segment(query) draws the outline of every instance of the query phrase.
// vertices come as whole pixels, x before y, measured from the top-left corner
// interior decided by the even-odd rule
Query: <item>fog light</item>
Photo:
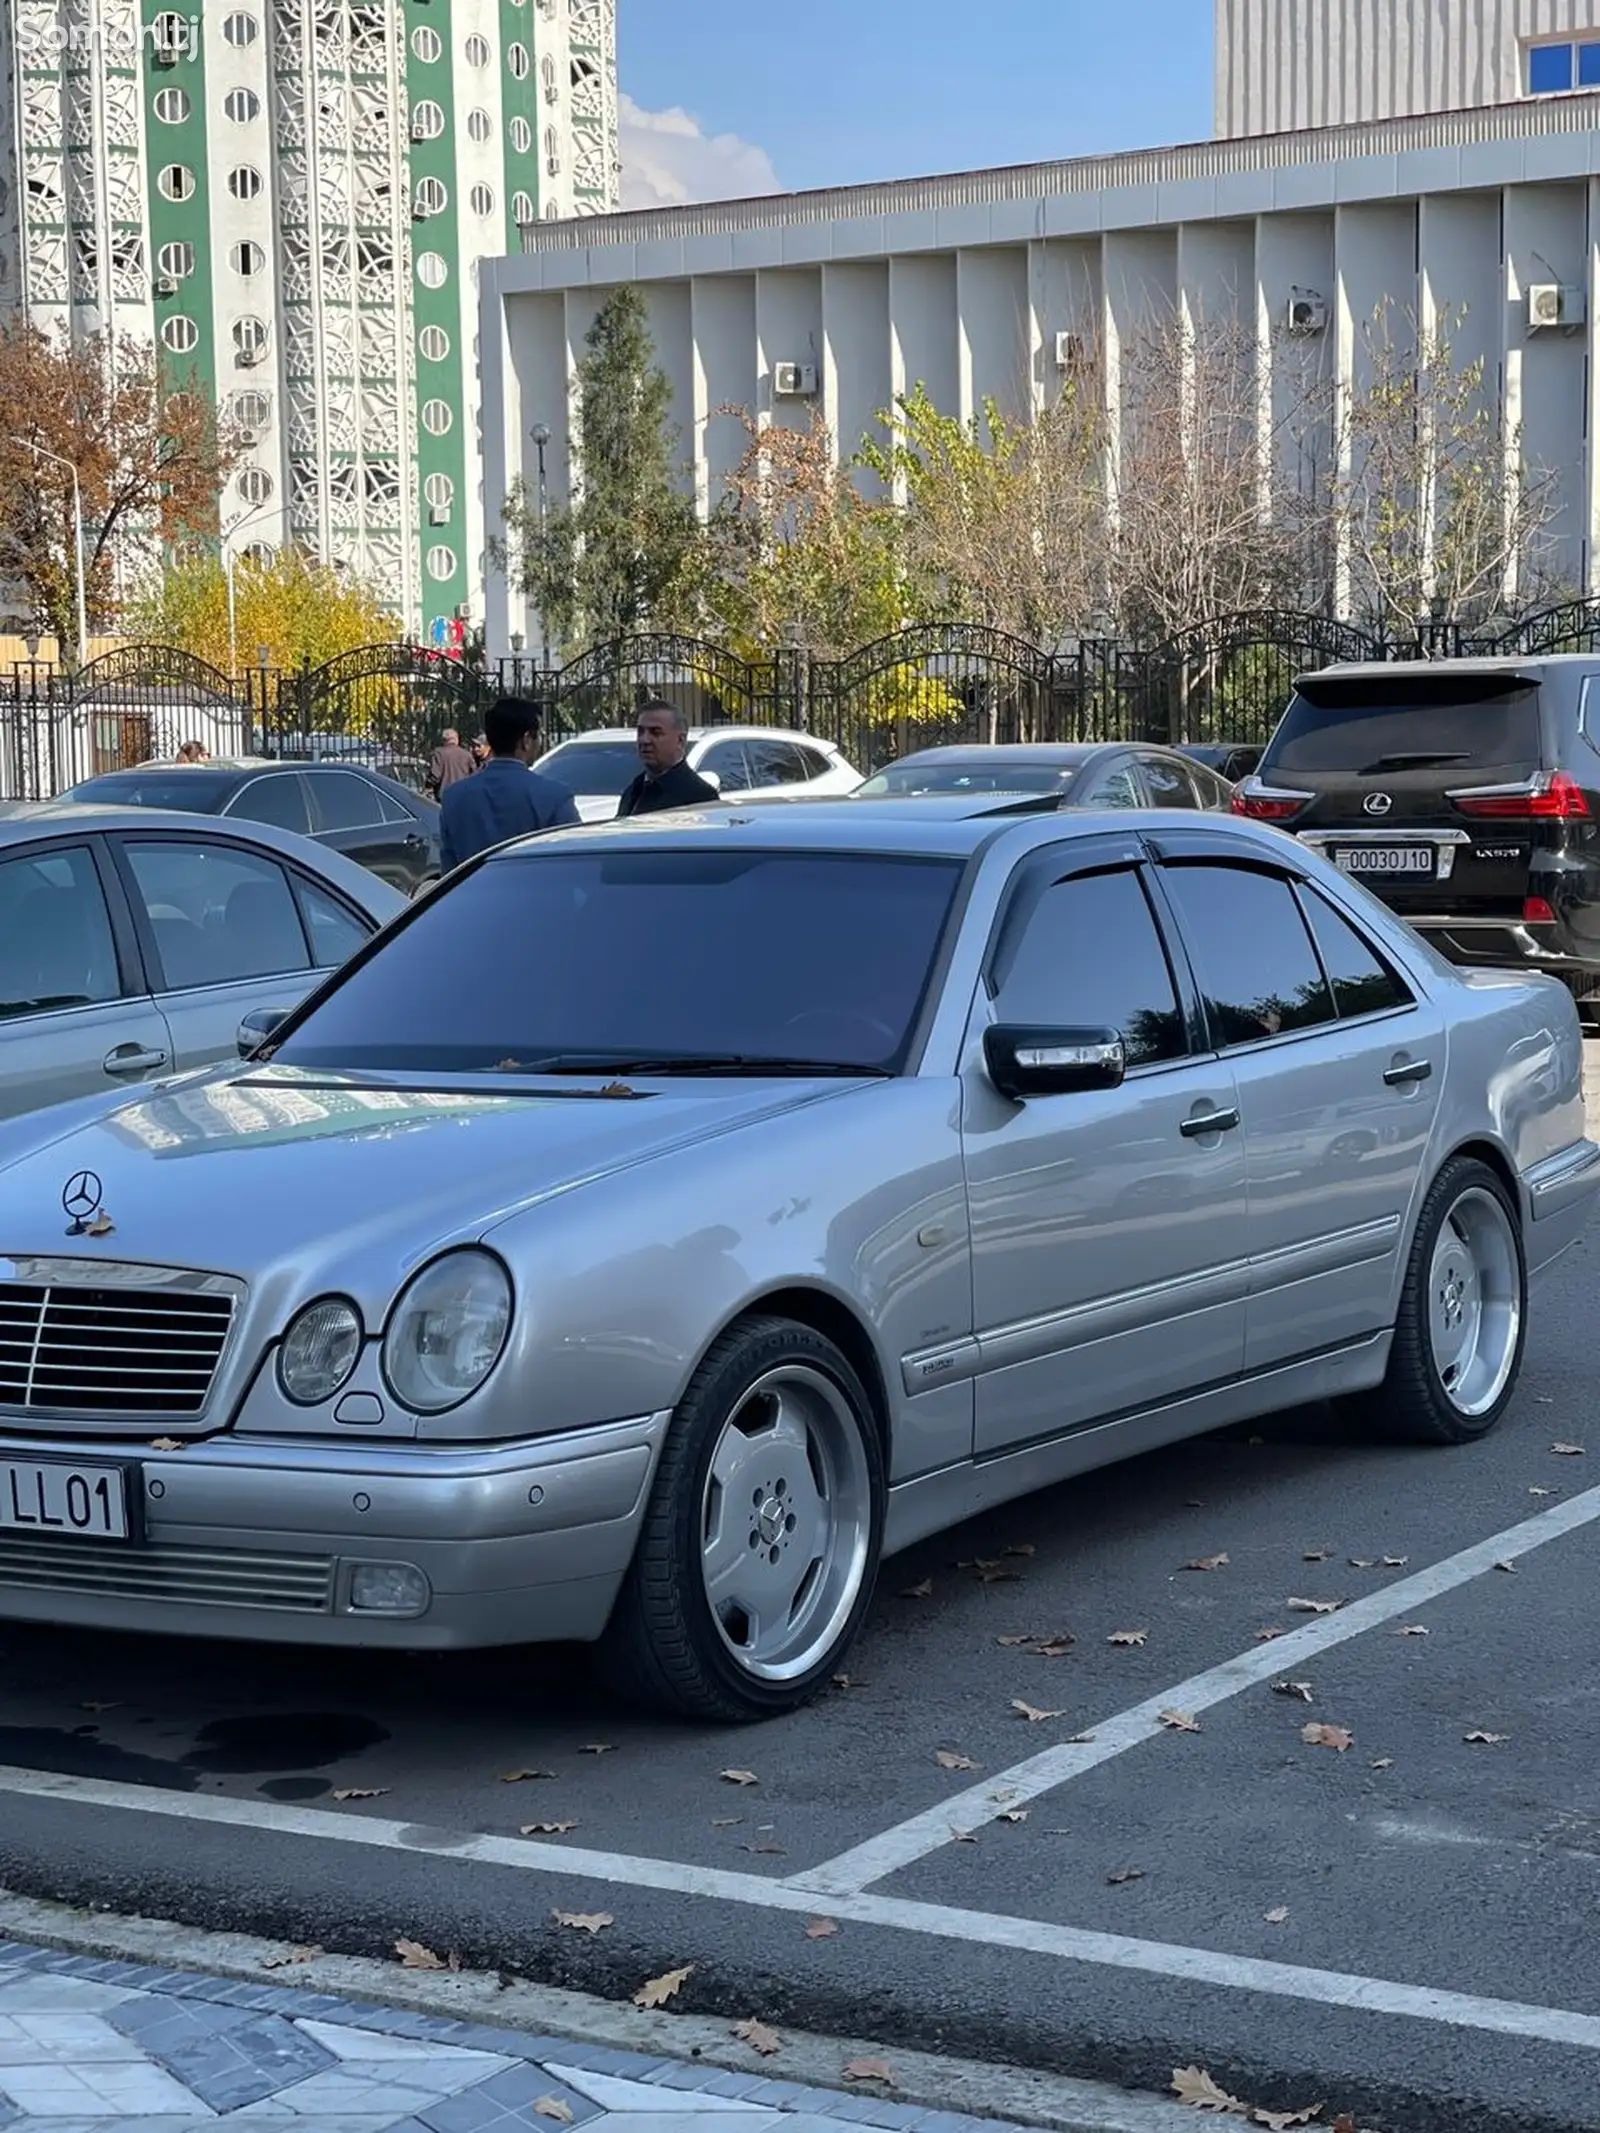
[[[349,1612],[413,1615],[424,1611],[431,1600],[431,1588],[425,1575],[412,1565],[396,1563],[362,1563],[352,1566],[348,1604]]]

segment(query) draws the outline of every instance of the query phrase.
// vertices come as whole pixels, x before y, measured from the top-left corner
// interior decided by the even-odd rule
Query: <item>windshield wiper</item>
[[[893,1069],[850,1062],[732,1053],[648,1056],[556,1054],[524,1061],[515,1059],[498,1063],[497,1072],[525,1074],[664,1077],[673,1076],[847,1076],[869,1078],[893,1078]]]
[[[1363,776],[1401,769],[1429,767],[1471,760],[1471,751],[1416,751],[1387,754],[1362,768],[1357,774]]]

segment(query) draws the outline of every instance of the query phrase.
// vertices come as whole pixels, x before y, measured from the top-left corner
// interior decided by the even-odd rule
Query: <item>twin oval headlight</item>
[[[394,1396],[405,1406],[421,1413],[440,1413],[460,1403],[481,1386],[501,1356],[510,1324],[512,1305],[511,1281],[498,1257],[470,1247],[448,1253],[423,1268],[404,1289],[391,1312],[381,1357],[383,1375]],[[298,1405],[318,1405],[333,1397],[353,1374],[363,1343],[363,1327],[355,1306],[343,1298],[323,1298],[305,1307],[290,1324],[279,1349],[278,1379],[285,1396]]]

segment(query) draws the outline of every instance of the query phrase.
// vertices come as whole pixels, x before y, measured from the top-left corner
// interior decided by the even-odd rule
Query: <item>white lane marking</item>
[[[1600,1488],[1594,1488],[1297,1630],[1251,1649],[1095,1725],[1092,1740],[1050,1747],[825,1862],[789,1877],[791,1885],[828,1898],[861,1891],[953,1842],[952,1829],[973,1831],[1001,1814],[1023,1804],[1162,1734],[1160,1713],[1173,1708],[1196,1715],[1266,1680],[1289,1676],[1313,1657],[1381,1626],[1489,1572],[1501,1560],[1521,1556],[1600,1518]]]
[[[839,1920],[1173,1980],[1554,2043],[1600,2052],[1600,2016],[1318,1969],[862,1892],[844,1895],[827,1908]],[[581,1850],[491,1835],[464,1833],[447,1848],[406,1841],[409,1823],[221,1796],[197,1796],[0,1766],[0,1793],[282,1836],[297,1836],[389,1852],[463,1859],[498,1868],[705,1898],[805,1917],[817,1909],[809,1892],[782,1881],[679,1862]]]

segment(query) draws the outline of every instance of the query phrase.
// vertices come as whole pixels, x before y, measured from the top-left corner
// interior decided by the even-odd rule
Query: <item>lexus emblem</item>
[[[63,1190],[61,1205],[72,1221],[67,1236],[87,1235],[91,1220],[101,1209],[103,1202],[102,1180],[92,1171],[82,1170],[70,1177]]]
[[[1393,803],[1390,795],[1380,792],[1372,792],[1367,795],[1363,803],[1364,811],[1367,815],[1377,817],[1386,816],[1391,810]]]

